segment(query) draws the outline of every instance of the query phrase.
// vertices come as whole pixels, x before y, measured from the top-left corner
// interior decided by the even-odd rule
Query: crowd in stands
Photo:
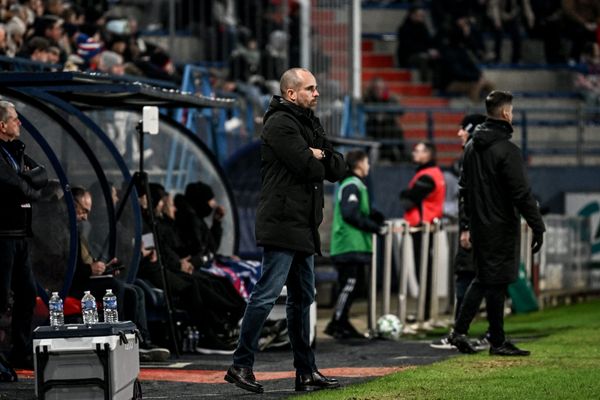
[[[432,0],[425,5],[414,1],[398,29],[397,64],[402,67],[419,69],[422,82],[432,82],[436,88],[449,93],[465,93],[474,101],[480,100],[480,96],[493,88],[493,84],[483,78],[480,65],[486,63],[498,63],[502,61],[502,42],[509,37],[511,45],[510,63],[515,64],[522,62],[522,42],[524,37],[536,38],[543,42],[545,62],[549,64],[577,64],[582,62],[582,51],[587,44],[597,42],[598,23],[600,19],[600,2],[587,0]],[[486,49],[485,42],[486,35],[493,39],[493,49]],[[425,18],[426,7],[431,15],[431,25]]]
[[[49,64],[46,70],[93,71],[121,75],[126,74],[170,81],[178,81],[177,72],[167,51],[140,38],[137,21],[132,18],[112,18],[107,2],[98,2],[91,6],[82,1],[50,0],[46,1],[36,0],[19,1],[7,0],[0,3],[0,55],[7,57],[16,58],[12,63],[5,60],[0,65],[2,70],[36,71],[41,69],[38,63]],[[37,62],[34,64],[26,63],[18,64],[22,59]]]

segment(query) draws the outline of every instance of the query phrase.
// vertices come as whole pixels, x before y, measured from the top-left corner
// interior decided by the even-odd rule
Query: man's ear
[[[296,93],[293,89],[289,88],[286,92],[287,93],[287,97],[291,102],[295,102],[296,100]]]

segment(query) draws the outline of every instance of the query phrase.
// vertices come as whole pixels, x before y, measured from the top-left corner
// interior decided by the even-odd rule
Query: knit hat
[[[203,218],[208,216],[212,211],[209,201],[215,197],[213,191],[211,187],[199,181],[198,182],[187,184],[185,192],[185,198],[189,204],[196,212],[199,216]]]
[[[486,116],[481,114],[470,114],[465,116],[462,120],[460,124],[461,127],[471,135],[473,133],[476,126],[482,123],[486,120]]]
[[[101,43],[97,41],[85,34],[82,33],[78,35],[76,40],[77,46],[77,54],[83,58],[88,63],[93,57],[102,52],[103,48]]]

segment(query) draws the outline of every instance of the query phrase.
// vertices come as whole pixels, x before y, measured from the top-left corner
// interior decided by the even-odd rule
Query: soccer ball
[[[380,337],[382,338],[395,340],[399,339],[402,332],[402,323],[396,315],[391,314],[387,314],[380,317],[377,321],[377,331]]]

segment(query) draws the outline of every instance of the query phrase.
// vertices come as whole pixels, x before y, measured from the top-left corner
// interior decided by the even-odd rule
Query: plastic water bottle
[[[104,322],[107,323],[114,323],[118,322],[117,299],[115,295],[113,294],[112,289],[107,289],[105,294],[103,298],[103,302]]]
[[[81,300],[81,305],[83,320],[83,324],[94,324],[98,323],[98,315],[96,301],[93,295],[89,291],[85,291],[82,299]]]
[[[64,325],[64,317],[63,304],[63,300],[59,297],[58,292],[52,292],[52,295],[49,301],[50,325],[51,326],[55,327],[59,326]]]

